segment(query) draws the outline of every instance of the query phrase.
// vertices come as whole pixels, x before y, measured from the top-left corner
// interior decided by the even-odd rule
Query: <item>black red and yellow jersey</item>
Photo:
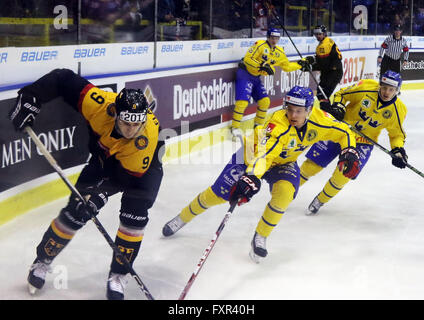
[[[159,150],[163,143],[158,141],[159,131],[159,122],[153,113],[149,112],[145,126],[141,128],[139,133],[134,139],[127,139],[123,137],[116,131],[115,126],[114,104],[117,93],[105,91],[95,86],[86,79],[67,69],[55,69],[33,83],[22,88],[21,91],[25,91],[34,96],[43,104],[56,98],[61,97],[87,120],[89,129],[89,147],[93,157],[98,157],[103,163],[106,176],[119,176],[119,181],[126,181],[122,187],[134,185],[134,179],[141,177],[148,171],[151,164],[157,163]],[[125,178],[121,179],[123,174]]]
[[[142,176],[148,169],[155,153],[158,141],[159,131],[159,122],[151,111],[148,112],[147,121],[135,138],[131,139],[126,139],[116,134],[115,127],[115,114],[113,110],[113,106],[117,93],[104,91],[91,84],[87,84],[80,95],[80,99],[78,103],[78,108],[82,115],[88,122],[91,129],[98,138],[97,144],[103,151],[107,159],[112,156],[119,161],[122,167],[129,173],[136,176]]]
[[[337,70],[342,70],[342,62],[341,64],[342,55],[334,41],[330,37],[325,37],[318,45],[316,48],[316,62],[313,66],[313,70],[318,70],[322,72]]]

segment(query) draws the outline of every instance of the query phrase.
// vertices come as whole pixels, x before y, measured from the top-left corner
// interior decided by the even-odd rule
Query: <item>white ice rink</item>
[[[392,166],[388,155],[375,148],[367,165],[357,180],[348,184],[340,194],[322,208],[318,216],[311,217],[304,214],[305,209],[329,178],[335,163],[303,186],[267,242],[268,257],[259,264],[253,263],[248,256],[251,240],[257,223],[269,198],[268,186],[264,181],[262,190],[248,204],[236,208],[188,295],[186,299],[241,299],[245,300],[278,299],[424,299],[424,179],[409,169],[398,169]],[[156,299],[177,299],[229,207],[225,205],[214,207],[195,219],[174,236],[166,239],[161,235],[162,226],[173,217],[199,193],[212,183],[232,154],[228,151],[220,164],[177,165],[169,164],[164,167],[164,177],[158,198],[149,215],[150,219],[139,255],[133,267]],[[112,251],[92,222],[79,232],[52,265],[53,273],[49,274],[44,289],[34,298],[27,293],[26,278],[30,266],[35,257],[35,248],[51,221],[66,203],[65,198],[23,215],[0,227],[0,254],[2,269],[0,276],[0,299],[105,299],[105,287]],[[401,97],[409,110],[404,126],[407,133],[406,149],[410,164],[424,172],[424,91],[403,91]],[[98,217],[114,239],[119,222],[120,195],[112,197]],[[145,299],[133,279],[129,277],[125,299]],[[386,131],[382,132],[379,142],[390,150]],[[214,146],[214,154],[223,149],[223,145]],[[208,157],[210,150],[205,150],[200,156]],[[299,160],[299,164],[303,162],[303,155]]]

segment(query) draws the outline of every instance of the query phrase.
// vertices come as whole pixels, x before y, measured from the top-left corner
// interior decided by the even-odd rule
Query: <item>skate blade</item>
[[[305,215],[310,216],[314,216],[318,215],[318,212],[315,213],[311,211],[308,209],[305,210]]]
[[[28,290],[30,294],[31,295],[35,295],[38,291],[39,289],[35,287],[28,283]]]
[[[263,258],[259,256],[254,253],[253,249],[251,249],[249,253],[249,257],[250,257],[252,261],[258,264],[260,263]]]

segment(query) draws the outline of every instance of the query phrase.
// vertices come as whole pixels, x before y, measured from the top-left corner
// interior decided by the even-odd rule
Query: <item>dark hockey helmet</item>
[[[313,106],[314,100],[314,96],[312,91],[310,88],[298,86],[294,86],[286,95],[285,100],[285,105],[290,104],[297,106],[301,106],[306,108],[307,109]]]
[[[281,34],[279,29],[275,28],[269,28],[267,31],[267,38],[271,37],[272,36],[277,37],[281,37]]]
[[[134,123],[144,123],[147,118],[148,107],[148,103],[146,98],[142,90],[138,89],[129,89],[123,88],[120,92],[116,98],[115,103],[116,113],[118,118],[123,121]]]
[[[327,29],[325,25],[318,25],[314,27],[313,32],[314,36],[316,34],[321,34],[321,33],[325,34],[327,33]]]
[[[402,27],[401,24],[395,24],[393,27],[393,31],[402,31]]]

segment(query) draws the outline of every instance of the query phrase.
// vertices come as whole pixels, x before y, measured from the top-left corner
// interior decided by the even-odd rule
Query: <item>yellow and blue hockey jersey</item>
[[[340,144],[341,148],[352,147],[356,147],[355,135],[347,125],[336,120],[330,115],[317,108],[313,108],[306,124],[300,130],[289,123],[285,110],[280,110],[274,113],[270,119],[263,127],[259,126],[255,129],[255,133],[246,139],[245,162],[247,166],[246,173],[256,175],[259,179],[270,169],[274,166],[296,161],[302,152],[315,143],[322,140],[330,140]]]
[[[395,96],[391,101],[384,102],[380,99],[378,94],[379,86],[378,82],[374,80],[369,79],[365,80],[361,80],[358,84],[344,88],[335,93],[334,98],[334,102],[342,102],[346,107],[346,112],[344,120],[368,137],[376,141],[384,128],[388,131],[391,147],[392,149],[398,147],[403,147],[406,139],[406,134],[403,128],[403,122],[407,113],[407,109],[403,102]],[[370,142],[359,136],[356,142],[372,144]]]
[[[258,40],[248,51],[244,56],[243,61],[247,71],[253,76],[257,76],[261,75],[265,76],[268,74],[264,71],[259,71],[259,67],[264,63],[268,63],[274,71],[276,66],[281,67],[285,72],[289,72],[297,70],[301,68],[299,64],[295,62],[290,62],[287,58],[284,51],[280,46],[276,46],[272,49],[267,40]]]

